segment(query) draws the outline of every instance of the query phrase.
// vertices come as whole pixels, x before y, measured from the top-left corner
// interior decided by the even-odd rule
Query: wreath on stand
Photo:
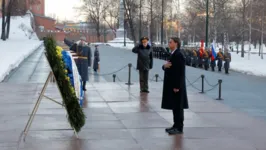
[[[85,119],[86,117],[79,103],[79,98],[76,96],[74,88],[71,84],[70,79],[68,76],[68,72],[66,69],[65,63],[63,62],[62,53],[62,48],[56,46],[56,42],[52,36],[47,36],[49,37],[45,38],[44,43],[46,51],[46,56],[53,72],[55,78],[57,82],[61,95],[62,95],[63,103],[66,109],[68,115],[67,116],[69,122],[72,128],[78,133],[85,124]]]

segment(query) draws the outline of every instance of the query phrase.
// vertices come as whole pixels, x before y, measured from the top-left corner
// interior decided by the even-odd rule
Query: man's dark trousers
[[[181,109],[177,108],[179,109],[175,109],[173,110],[174,122],[174,126],[173,127],[178,129],[179,131],[183,132],[183,128],[184,116],[184,109],[183,108]]]
[[[139,70],[139,78],[141,91],[148,91],[149,88],[148,85],[149,71],[147,70]]]

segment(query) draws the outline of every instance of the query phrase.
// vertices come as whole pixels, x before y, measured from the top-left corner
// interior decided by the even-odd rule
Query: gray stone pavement
[[[87,114],[86,123],[79,135],[79,139],[76,139],[67,121],[65,110],[60,106],[45,99],[41,103],[28,135],[25,142],[20,136],[23,130],[32,108],[42,87],[42,84],[14,84],[4,83],[0,84],[1,105],[0,114],[0,150],[67,150],[225,150],[265,150],[266,126],[265,122],[235,111],[227,106],[211,99],[197,92],[190,88],[188,90],[190,109],[185,111],[185,126],[183,135],[170,136],[164,132],[164,128],[172,125],[172,112],[160,109],[161,99],[161,91],[162,83],[151,83],[151,94],[140,94],[136,83],[129,88],[123,83],[101,82],[93,82],[87,85],[86,100],[84,106],[84,112]],[[50,82],[46,95],[61,101],[60,95],[57,90],[54,84]],[[15,94],[6,94],[12,89]]]
[[[124,83],[127,79],[127,70],[122,71],[117,74],[120,78],[121,82],[111,83],[111,76],[99,76],[91,74],[90,79],[90,83],[87,85],[86,100],[84,104],[84,111],[87,117],[85,126],[79,134],[79,139],[75,139],[74,135],[67,121],[65,110],[60,106],[45,99],[43,99],[27,138],[25,142],[21,140],[20,136],[24,128],[45,80],[45,73],[48,73],[47,64],[45,66],[45,59],[39,59],[42,61],[35,61],[45,67],[30,75],[34,80],[29,80],[28,76],[19,79],[10,77],[6,82],[0,84],[0,150],[40,150],[44,149],[57,150],[108,150],[112,149],[117,150],[206,150],[266,150],[265,142],[266,134],[266,125],[265,121],[240,112],[224,103],[229,100],[225,97],[229,94],[224,90],[224,101],[216,101],[212,99],[216,97],[216,92],[204,94],[198,94],[200,93],[189,85],[188,90],[190,109],[185,111],[185,124],[184,135],[169,136],[164,132],[164,128],[172,125],[172,112],[160,109],[162,86],[162,82],[150,82],[150,94],[140,94],[137,81],[137,73],[132,73],[134,84],[128,88]],[[197,78],[199,74],[204,73],[212,84],[219,78],[224,79],[224,88],[229,85],[233,86],[232,91],[243,91],[238,95],[233,94],[237,100],[244,93],[246,89],[255,90],[247,85],[254,85],[263,83],[265,79],[240,74],[234,72],[227,76],[222,74],[208,72],[187,67],[187,77],[192,81]],[[101,62],[101,73],[109,72],[118,69],[130,60],[134,66],[136,56],[129,51],[100,46]],[[50,82],[46,95],[55,99],[61,101],[60,96],[54,84]],[[150,75],[158,72],[162,76],[161,65],[164,61],[155,60],[155,65]],[[10,76],[17,76],[17,74],[29,71],[35,67],[25,67],[26,69],[19,71]],[[253,97],[254,106],[260,96],[254,96],[248,93],[242,97]],[[252,82],[247,84],[244,79]],[[200,82],[194,85],[200,87]]]

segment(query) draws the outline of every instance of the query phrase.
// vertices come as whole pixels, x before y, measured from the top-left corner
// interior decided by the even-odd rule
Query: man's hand
[[[175,89],[174,87],[173,91],[176,93],[179,92],[179,89]]]
[[[164,68],[170,68],[172,66],[171,62],[167,62],[169,63],[164,64]]]

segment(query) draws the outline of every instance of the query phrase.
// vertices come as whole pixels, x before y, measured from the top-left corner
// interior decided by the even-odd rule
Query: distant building
[[[24,15],[30,11],[34,17],[32,19],[33,24],[34,24],[33,28],[36,32],[39,38],[41,39],[49,34],[54,36],[56,40],[61,41],[66,37],[72,40],[79,40],[80,36],[84,36],[87,38],[87,42],[103,42],[106,40],[108,41],[113,39],[114,38],[113,34],[106,33],[105,36],[101,34],[100,41],[98,40],[95,28],[93,23],[83,22],[76,23],[70,22],[69,22],[62,24],[57,23],[56,20],[50,17],[45,16],[45,0],[16,0],[14,4],[13,6],[12,4],[13,9],[12,12],[12,16],[20,16]],[[2,4],[2,0],[0,0],[0,7]],[[2,15],[0,11],[0,13],[0,18]],[[9,0],[6,0],[7,4]]]
[[[26,10],[30,10],[33,14],[42,15],[44,16],[45,14],[45,0],[16,0],[12,5],[12,16],[18,16],[23,15],[28,11]],[[9,0],[5,0],[7,6],[9,2]],[[4,0],[0,0],[0,6],[2,5],[2,1]],[[0,16],[2,16],[1,12],[0,11]],[[1,11],[1,7],[0,9]]]

